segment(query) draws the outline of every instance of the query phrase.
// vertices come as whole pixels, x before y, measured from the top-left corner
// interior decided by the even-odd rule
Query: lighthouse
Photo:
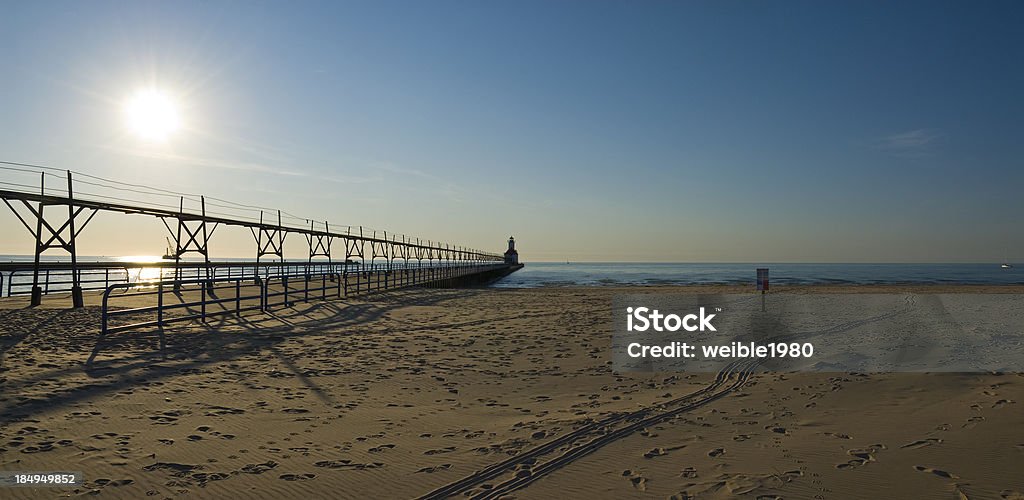
[[[518,253],[515,247],[515,242],[514,237],[510,236],[508,243],[508,248],[504,254],[504,261],[506,264],[510,264],[514,265],[518,264]]]

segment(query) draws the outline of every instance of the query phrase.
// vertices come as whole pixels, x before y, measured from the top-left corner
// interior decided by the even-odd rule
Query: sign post
[[[769,268],[757,268],[757,290],[761,291],[762,299],[762,312],[766,312],[765,297],[766,292],[769,288]]]

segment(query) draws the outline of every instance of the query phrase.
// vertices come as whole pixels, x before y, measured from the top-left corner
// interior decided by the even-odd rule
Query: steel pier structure
[[[77,239],[96,214],[101,211],[157,217],[162,221],[169,233],[171,263],[153,265],[173,267],[173,279],[158,279],[160,290],[191,284],[213,287],[216,281],[234,277],[218,275],[218,269],[252,266],[251,280],[265,280],[271,276],[306,276],[307,282],[312,275],[337,279],[346,293],[354,275],[356,286],[368,286],[372,273],[380,273],[386,285],[405,286],[431,284],[431,279],[467,278],[476,273],[488,276],[502,276],[518,269],[522,265],[506,264],[502,255],[455,245],[353,226],[336,226],[297,217],[281,211],[233,203],[218,199],[173,192],[153,187],[122,183],[85,174],[35,165],[0,162],[0,171],[22,176],[20,182],[0,181],[0,197],[35,240],[30,293],[32,305],[40,305],[54,267],[63,267],[74,307],[83,307],[83,284],[96,290],[97,272],[104,272],[104,287],[111,287],[110,270],[115,264],[81,264],[75,247]],[[211,261],[209,242],[219,226],[237,226],[249,229],[255,242],[255,263],[216,263]],[[290,234],[303,235],[309,248],[304,264],[284,260],[284,240]],[[70,256],[70,263],[58,265],[40,261],[42,253],[57,249]],[[8,277],[8,291],[13,284],[16,269],[11,268]],[[139,194],[151,199],[146,201],[131,200]],[[316,266],[323,266],[325,257],[328,268],[316,270]],[[277,262],[260,261],[268,255]],[[182,259],[195,254],[195,262]],[[86,189],[106,194],[82,192]],[[166,203],[168,196],[176,203]],[[208,211],[208,206],[221,211]],[[83,272],[92,278],[83,279]]]

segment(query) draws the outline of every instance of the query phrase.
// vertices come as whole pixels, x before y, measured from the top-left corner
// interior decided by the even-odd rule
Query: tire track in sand
[[[615,414],[586,425],[508,459],[491,465],[459,480],[434,490],[419,498],[426,500],[442,499],[466,494],[476,500],[494,499],[525,487],[544,476],[558,470],[614,441],[629,436],[636,431],[709,404],[734,392],[746,383],[762,360],[757,357],[734,361],[716,374],[715,380],[703,388],[675,399],[635,411]],[[767,339],[771,341],[796,340],[820,335],[841,333],[868,324],[885,320],[910,311],[916,305],[909,298],[905,308],[870,318],[843,323],[820,331],[781,335]],[[514,476],[487,489],[483,486],[507,474]],[[541,458],[563,451],[541,464]]]

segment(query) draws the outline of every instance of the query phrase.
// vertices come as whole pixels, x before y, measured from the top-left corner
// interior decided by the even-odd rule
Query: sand
[[[411,290],[363,299],[313,302],[268,314],[254,313],[166,329],[163,352],[155,333],[119,333],[89,362],[97,337],[99,310],[92,295],[85,310],[66,310],[60,298],[49,298],[43,308],[25,309],[23,299],[0,300],[0,470],[63,470],[84,472],[86,485],[75,488],[4,489],[3,498],[46,498],[92,494],[108,498],[366,498],[408,498],[437,493],[544,498],[556,497],[768,498],[1024,498],[1024,378],[1021,374],[895,373],[613,374],[609,357],[611,297],[624,292],[738,293],[734,287],[594,288]],[[795,293],[1023,293],[1019,287],[811,287],[780,290]]]

